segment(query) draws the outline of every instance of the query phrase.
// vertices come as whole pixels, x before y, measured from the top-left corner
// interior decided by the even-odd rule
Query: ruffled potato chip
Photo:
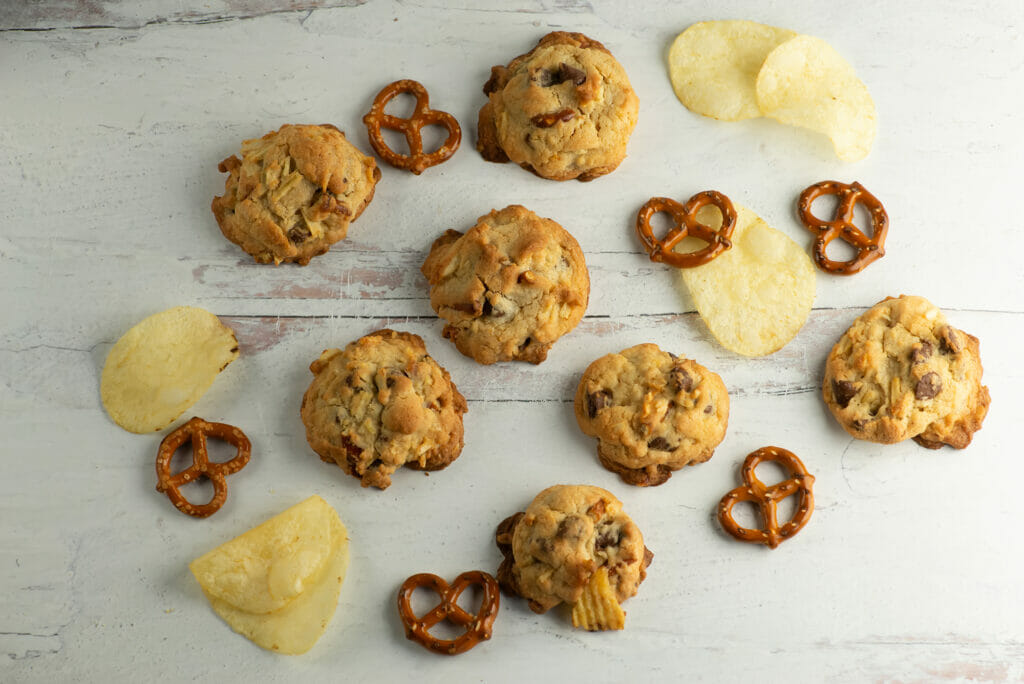
[[[166,427],[197,401],[209,388],[219,373],[238,356],[238,344],[233,331],[221,323],[214,314],[196,307],[176,307],[148,317],[134,326],[119,339],[108,354],[101,376],[101,400],[110,417],[122,428],[135,433],[153,432]]]
[[[681,275],[698,311],[714,337],[726,348],[746,356],[767,355],[780,349],[794,337],[807,319],[815,298],[815,272],[811,259],[795,241],[766,223],[751,211],[734,202],[738,216],[732,239],[732,247],[705,265],[681,270]],[[705,207],[696,214],[700,221],[713,228],[721,226],[721,214],[715,207]],[[677,251],[686,251],[692,247],[689,237],[677,246]],[[700,247],[705,243],[693,239]]]
[[[190,563],[190,568],[215,611],[234,630],[266,649],[289,655],[305,653],[320,639],[335,613],[341,586],[346,574],[349,557],[347,531],[334,510],[320,496],[313,496]]]
[[[720,120],[731,121],[760,117],[762,113],[758,106],[755,85],[758,73],[767,55],[780,44],[796,36],[796,32],[743,20],[724,20],[695,23],[677,36],[670,49],[668,57],[669,75],[675,94],[683,105],[694,112]]]
[[[757,103],[762,113],[783,123],[806,128],[825,134],[831,139],[837,156],[844,161],[857,161],[867,156],[873,144],[877,129],[876,109],[867,87],[857,76],[852,66],[827,43],[819,38],[801,35],[784,42],[769,53],[759,71],[756,82]]]

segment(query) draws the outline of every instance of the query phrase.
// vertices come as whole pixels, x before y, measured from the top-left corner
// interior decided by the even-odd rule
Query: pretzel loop
[[[737,221],[737,213],[729,198],[716,191],[704,191],[693,196],[683,205],[669,198],[657,197],[651,199],[640,208],[636,221],[636,231],[652,261],[665,263],[678,268],[688,268],[706,264],[732,246],[731,237]],[[669,214],[675,224],[661,241],[656,238],[650,223],[653,216],[662,212]],[[716,206],[722,214],[722,225],[716,230],[697,220],[696,215],[706,205]],[[686,237],[696,237],[708,243],[706,247],[692,252],[680,253],[674,251],[674,247]]]
[[[427,168],[441,163],[450,158],[458,148],[461,141],[461,129],[456,119],[449,113],[429,108],[429,96],[423,85],[411,79],[403,79],[385,86],[376,97],[369,112],[362,119],[367,128],[371,146],[382,159],[393,166],[411,171],[418,176]],[[392,98],[403,93],[412,93],[416,99],[415,110],[409,119],[383,113],[385,108]],[[421,128],[429,125],[440,125],[448,130],[448,138],[435,152],[424,154]],[[388,147],[381,133],[381,128],[396,130],[404,135],[410,150],[408,155],[397,153]]]
[[[186,423],[166,436],[160,445],[156,461],[157,491],[165,493],[173,504],[184,513],[196,517],[208,517],[221,508],[227,497],[227,487],[226,476],[237,472],[248,464],[251,454],[251,443],[241,430],[225,423],[212,423],[194,416]],[[214,495],[208,503],[200,505],[190,503],[180,491],[180,487],[205,476],[214,486]],[[210,463],[208,454],[207,436],[217,438],[237,448],[236,455],[230,460],[220,463]],[[192,443],[193,463],[185,470],[172,474],[169,469],[173,455],[187,441]]]
[[[814,257],[819,267],[827,272],[842,275],[852,275],[862,270],[868,265],[885,255],[884,245],[889,225],[888,216],[880,201],[857,182],[847,184],[835,181],[822,181],[807,188],[800,194],[797,207],[800,220],[808,229],[817,234],[814,246]],[[829,244],[837,237],[857,249],[857,255],[848,261],[837,262],[827,258],[826,251]],[[824,195],[837,196],[838,203],[832,220],[824,220],[812,213],[811,206],[816,199]],[[857,203],[863,204],[869,212],[872,226],[872,236],[868,236],[853,223]]]
[[[761,448],[747,456],[741,470],[744,485],[730,491],[721,500],[718,507],[718,518],[726,532],[741,541],[764,544],[773,548],[794,535],[809,521],[814,509],[813,490],[814,478],[795,454],[782,448],[769,446]],[[733,506],[741,502],[751,502],[758,506],[764,527],[757,529],[742,528],[732,517]],[[768,487],[756,477],[755,470],[762,462],[777,462],[789,472],[791,477]],[[777,516],[777,506],[780,501],[791,495],[799,496],[796,514],[788,521],[779,526]]]
[[[444,579],[429,573],[421,573],[408,578],[402,585],[398,594],[398,610],[406,630],[407,639],[416,641],[429,650],[439,654],[456,655],[467,651],[481,641],[491,639],[492,627],[497,615],[500,603],[500,594],[497,581],[489,574],[478,570],[461,573],[450,586]],[[427,588],[440,595],[440,603],[422,616],[416,616],[411,607],[411,596],[417,588]],[[456,604],[464,589],[478,584],[484,592],[479,611],[475,614],[469,613]],[[450,640],[437,639],[430,634],[430,628],[446,619],[466,630],[464,634]]]

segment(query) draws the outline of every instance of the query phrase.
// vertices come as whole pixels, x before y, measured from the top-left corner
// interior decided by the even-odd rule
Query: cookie
[[[391,483],[390,475],[403,465],[420,470],[436,470],[444,468],[458,457],[463,447],[463,415],[467,410],[466,401],[452,382],[449,374],[428,355],[422,339],[414,334],[383,329],[354,341],[343,350],[328,349],[309,367],[315,377],[303,397],[301,415],[310,447],[326,462],[336,463],[347,473],[361,480],[362,486],[386,489]]]
[[[638,99],[623,68],[603,45],[580,33],[552,32],[542,38],[533,50],[514,59],[507,67],[496,65],[483,89],[488,98],[479,115],[477,148],[486,160],[500,163],[510,160],[546,179],[588,181],[613,171],[625,157],[627,144],[637,121]]]
[[[349,224],[357,218],[373,198],[375,186],[381,175],[374,159],[363,154],[347,140],[343,132],[331,125],[286,125],[277,131],[242,143],[242,160],[233,155],[219,164],[219,170],[230,174],[225,183],[225,195],[213,199],[212,210],[224,236],[262,263],[294,262],[305,266],[312,257],[325,253],[333,244],[346,236]]]
[[[970,443],[973,433],[980,428],[990,402],[987,388],[981,385],[982,370],[977,339],[950,325],[941,311],[926,299],[914,295],[883,300],[857,319],[835,345],[828,356],[822,390],[825,403],[842,427],[855,438],[882,443],[893,443],[914,437],[927,446],[937,448],[943,444],[964,448]]]
[[[556,485],[541,491],[526,510],[504,520],[497,529],[496,542],[505,557],[496,575],[505,592],[527,599],[532,610],[540,614],[561,603],[576,604],[592,576],[601,566],[607,569],[609,582],[619,604],[635,594],[654,555],[645,547],[641,531],[622,509],[622,504],[613,494],[599,487],[580,485]]]
[[[451,229],[434,242],[421,270],[430,284],[431,307],[447,322],[442,335],[452,340],[460,352],[483,364],[512,360],[541,363],[554,342],[577,325],[585,311],[589,296],[589,277],[582,251],[574,238],[555,221],[540,217],[522,206],[514,205],[481,217],[465,234]]]
[[[626,483],[641,486],[657,486],[667,481],[674,470],[709,460],[725,435],[729,414],[729,397],[726,387],[718,375],[695,362],[661,350],[656,344],[639,345],[596,359],[584,372],[576,392],[574,406],[577,422],[584,433],[598,438],[598,457],[604,467],[619,474]]]

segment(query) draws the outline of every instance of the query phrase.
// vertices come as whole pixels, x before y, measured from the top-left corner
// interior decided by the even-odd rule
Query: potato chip
[[[210,312],[194,307],[175,307],[144,319],[124,334],[109,352],[101,376],[101,400],[110,417],[122,428],[135,433],[153,432],[164,428],[176,419],[205,393],[219,373],[238,356],[238,344],[233,331]]]
[[[300,654],[309,650],[320,638],[334,615],[349,559],[347,532],[334,510],[320,496],[313,496],[190,563],[190,568],[216,612],[236,631],[263,648],[290,655]]]
[[[617,600],[615,592],[610,585],[607,568],[602,565],[591,577],[586,585],[580,598],[572,607],[572,622],[574,627],[581,627],[588,631],[620,630],[624,628],[625,614]]]
[[[783,347],[797,334],[809,315],[815,296],[815,270],[810,258],[796,242],[766,223],[750,210],[734,202],[738,216],[732,239],[733,246],[707,264],[681,271],[681,275],[701,316],[716,339],[726,348],[747,356],[758,356],[772,353]],[[700,221],[714,228],[721,226],[721,213],[713,207],[706,207],[696,214]],[[686,251],[689,238],[677,247],[678,251]],[[699,246],[705,244],[694,239]]]
[[[755,90],[757,75],[767,55],[780,44],[796,36],[796,32],[744,20],[703,21],[691,26],[677,36],[669,51],[668,62],[670,79],[678,99],[688,108],[694,112],[720,120],[735,121],[762,116]]]
[[[844,161],[857,161],[867,156],[875,139],[877,126],[875,105],[865,85],[857,76],[852,66],[827,43],[819,38],[801,35],[784,42],[768,54],[757,76],[756,91],[758,105],[764,115],[787,124],[808,128],[825,134],[831,139],[838,157]]]

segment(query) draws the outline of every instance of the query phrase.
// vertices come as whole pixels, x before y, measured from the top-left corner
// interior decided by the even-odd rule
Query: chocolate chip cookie
[[[913,437],[921,444],[934,449],[947,444],[956,448],[965,448],[984,420],[990,401],[988,389],[981,385],[982,372],[978,339],[951,326],[938,308],[920,296],[901,296],[883,300],[857,319],[835,345],[828,357],[822,391],[827,406],[846,431],[857,438],[880,443],[894,443]]]
[[[499,583],[506,592],[527,599],[532,610],[540,614],[561,603],[574,604],[579,600],[586,584],[599,568],[606,567],[610,583],[619,604],[635,594],[654,555],[645,547],[641,531],[623,510],[621,502],[609,492],[599,487],[580,485],[556,485],[543,490],[525,510],[504,520],[497,528],[496,543],[505,557],[497,573]]]
[[[479,113],[477,148],[486,160],[496,162],[512,161],[542,177],[554,180],[590,180],[614,170],[624,158],[628,141],[637,121],[638,99],[623,68],[602,44],[580,33],[554,32],[543,37],[532,51],[514,59],[507,67],[495,66],[483,90],[489,99]]]
[[[260,138],[243,141],[241,150],[242,160],[233,155],[219,164],[219,170],[230,174],[225,183],[225,195],[213,199],[212,209],[222,233],[261,263],[294,262],[305,266],[312,257],[325,253],[331,245],[345,237],[350,223],[358,217],[373,198],[375,186],[381,175],[374,159],[363,154],[347,140],[343,132],[331,125],[287,125]]]
[[[729,416],[729,398],[726,387],[718,375],[695,362],[661,350],[656,344],[639,345],[597,359],[584,371],[575,396],[575,413],[578,424],[584,433],[598,438],[598,457],[604,467],[619,474],[626,483],[641,486],[657,486],[667,481],[674,470],[709,460],[725,435]]]
[[[509,360],[521,360],[537,364],[545,360],[548,350],[557,339],[576,326],[584,314],[589,299],[589,277],[582,251],[574,238],[555,221],[540,217],[522,206],[514,205],[481,217],[465,234],[451,229],[434,242],[421,270],[431,286],[431,306],[439,316],[447,321],[442,334],[453,341],[460,352],[483,364]]]
[[[428,355],[422,339],[414,334],[383,329],[354,341],[343,350],[328,349],[309,367],[315,377],[302,399],[301,414],[310,446],[326,462],[336,463],[347,473],[361,480],[362,485],[386,489],[391,483],[390,475],[403,465],[420,470],[439,470],[458,458],[463,446],[463,415],[468,405],[451,380],[449,374]]]

